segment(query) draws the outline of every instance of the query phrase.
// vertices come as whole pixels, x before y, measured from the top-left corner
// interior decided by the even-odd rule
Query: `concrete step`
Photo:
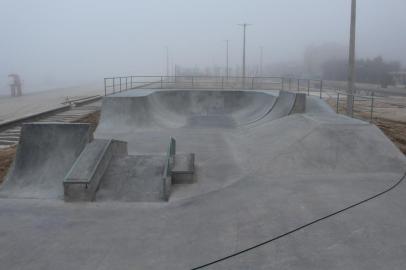
[[[57,122],[64,122],[63,119],[43,119],[36,122],[50,122],[48,123]]]
[[[20,137],[19,135],[21,134],[14,134],[0,133],[0,138],[1,138],[16,139],[14,138],[18,139]]]
[[[13,145],[17,143],[17,141],[11,140],[0,139],[0,145]]]
[[[193,153],[182,153],[174,155],[174,159],[173,166],[171,170],[172,182],[172,184],[178,184],[193,183],[194,181],[194,173],[195,169],[194,166],[195,154]]]
[[[65,201],[93,201],[95,198],[96,192],[99,187],[100,181],[106,170],[113,156],[127,156],[127,146],[126,142],[113,140],[95,139],[86,146],[78,158],[65,178],[63,183],[64,189],[64,197]]]
[[[16,136],[6,136],[0,135],[0,140],[12,141],[17,142],[18,142],[20,137]]]
[[[15,127],[17,128],[9,129],[8,129],[2,132],[13,133],[20,133],[21,131],[21,127]]]

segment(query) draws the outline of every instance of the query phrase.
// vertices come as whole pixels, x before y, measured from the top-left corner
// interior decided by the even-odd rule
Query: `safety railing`
[[[337,113],[347,114],[347,102],[348,96],[352,96],[352,105],[353,109],[351,117],[363,120],[367,120],[371,122],[375,122],[381,119],[406,123],[406,96],[384,96],[372,91],[370,95],[360,95],[356,94],[350,95],[347,93],[338,90],[334,106]],[[330,98],[330,106],[332,103]]]
[[[282,86],[282,90],[301,92],[307,93],[307,95],[316,95],[322,98],[323,92],[323,81],[321,80],[293,78],[283,78]]]
[[[104,88],[105,96],[133,89],[141,88],[150,86],[153,84],[158,82],[157,77],[155,76],[122,76],[118,77],[112,77],[104,78]]]
[[[162,89],[223,89],[240,89],[263,90],[282,90],[303,92],[307,92],[308,96],[316,94],[322,97],[323,85],[323,81],[319,80],[264,76],[239,77],[237,76],[182,76],[178,75],[176,76],[128,76],[104,78],[104,85],[105,95],[113,94],[137,88]]]

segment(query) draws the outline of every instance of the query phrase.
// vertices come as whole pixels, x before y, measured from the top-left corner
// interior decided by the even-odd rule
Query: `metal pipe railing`
[[[192,76],[187,75],[165,76],[159,76],[146,75],[142,76],[126,76],[108,77],[104,78],[104,89],[105,95],[113,94],[117,92],[127,91],[131,89],[144,87],[164,89],[165,88],[175,88],[208,89],[241,89],[276,90],[286,90],[286,80],[288,83],[288,90],[292,90],[292,82],[296,80],[297,86],[297,91],[299,92],[305,87],[301,87],[301,82],[307,82],[307,93],[309,96],[315,87],[311,85],[319,85],[320,98],[322,97],[323,85],[322,80],[301,79],[270,76],[249,76],[245,77],[235,76],[228,76],[228,78],[224,76],[204,76],[200,75]]]

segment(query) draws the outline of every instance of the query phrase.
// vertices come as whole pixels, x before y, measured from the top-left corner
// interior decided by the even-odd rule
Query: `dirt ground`
[[[90,124],[92,128],[92,132],[94,132],[98,124],[100,117],[100,111],[97,111],[93,113],[86,116],[82,118],[75,122],[80,123],[88,123]]]
[[[14,159],[16,151],[16,146],[13,146],[3,149],[0,150],[0,183],[2,183]]]
[[[372,123],[379,127],[391,141],[395,143],[402,152],[406,155],[406,121],[400,121],[392,119],[388,119],[388,113],[382,114],[377,111],[373,115]],[[356,111],[355,109],[354,115],[356,118],[365,120],[366,121],[370,121],[370,113],[368,112],[368,108],[369,104],[368,103],[362,111]],[[337,109],[336,99],[334,98],[327,99],[327,103],[335,110]],[[339,105],[339,113],[345,113],[345,101],[341,101]],[[399,110],[403,110],[404,108],[400,106]]]
[[[381,119],[377,118],[379,119],[374,119],[374,123],[397,145],[402,152],[406,155],[406,123],[404,122],[392,121],[388,119]]]
[[[16,146],[11,146],[11,147],[0,149],[0,184],[4,181],[8,171],[14,159],[16,152]],[[96,128],[99,120],[100,114],[99,110],[98,112],[93,113],[82,118],[75,122],[82,123],[87,123],[91,124],[93,132]]]

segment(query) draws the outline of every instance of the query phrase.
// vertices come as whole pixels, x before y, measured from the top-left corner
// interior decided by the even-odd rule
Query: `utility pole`
[[[168,80],[169,77],[169,73],[170,71],[169,64],[170,66],[169,61],[169,50],[167,45],[166,48],[166,74]]]
[[[229,40],[226,40],[226,77],[228,80],[229,76]]]
[[[173,76],[174,74],[174,67],[175,63],[174,65],[174,59],[172,55],[170,58],[170,67],[171,73],[170,71],[171,74],[169,75]]]
[[[263,76],[263,46],[261,46],[260,49],[260,69],[259,73],[261,73],[258,75]]]
[[[243,24],[238,24],[243,27],[243,57],[242,72],[243,82],[243,86],[245,86],[246,68],[246,27],[250,25],[250,24],[245,23]]]
[[[355,76],[355,53],[356,31],[356,0],[352,0],[351,11],[351,24],[350,35],[349,58],[349,69],[348,80],[347,103],[347,115],[352,117],[353,113],[353,106],[354,96]]]

